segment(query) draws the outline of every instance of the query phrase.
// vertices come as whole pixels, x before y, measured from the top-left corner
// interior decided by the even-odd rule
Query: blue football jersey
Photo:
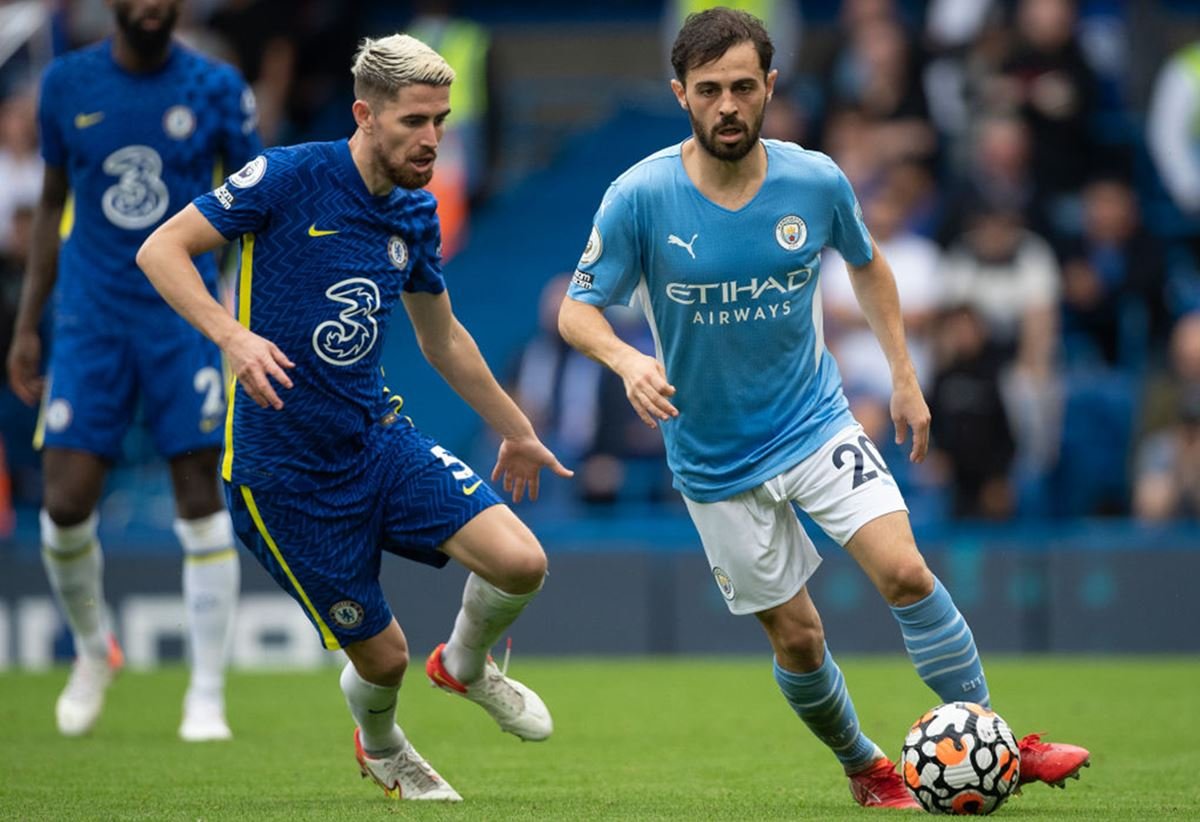
[[[426,191],[397,188],[384,197],[370,194],[351,156],[347,140],[269,149],[229,178],[224,185],[194,201],[201,212],[226,239],[241,238],[241,264],[238,286],[238,319],[244,326],[275,343],[296,365],[289,373],[295,387],[280,391],[284,409],[259,408],[239,385],[231,396],[221,473],[227,481],[260,489],[302,491],[329,486],[353,468],[387,406],[380,364],[383,338],[402,291],[438,294],[445,289],[441,268],[440,233],[434,197]]]
[[[165,64],[153,73],[130,74],[113,60],[111,39],[92,46],[54,59],[43,76],[39,107],[42,154],[48,165],[66,170],[73,198],[70,232],[60,251],[56,319],[62,328],[98,315],[137,318],[154,309],[170,310],[135,264],[136,250],[157,226],[213,186],[217,168],[236,169],[262,150],[257,134],[254,96],[235,69],[174,43]],[[210,287],[215,288],[217,270],[210,254],[197,262]]]
[[[667,148],[633,166],[612,184],[596,214],[592,232],[569,291],[570,298],[598,306],[628,303],[639,294],[656,339],[657,355],[677,392],[673,399],[680,416],[661,425],[676,486],[689,498],[702,502],[722,499],[762,483],[816,451],[836,431],[853,423],[834,358],[824,347],[819,282],[821,248],[830,245],[856,266],[870,262],[873,247],[849,181],[827,156],[784,142],[764,139],[769,166],[761,189],[749,203],[734,212],[704,198],[683,169],[680,145]]]

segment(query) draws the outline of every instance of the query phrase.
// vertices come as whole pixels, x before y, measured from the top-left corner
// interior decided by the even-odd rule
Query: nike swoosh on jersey
[[[464,495],[469,496],[473,494],[479,488],[482,483],[482,479],[476,481],[469,486],[463,486],[462,490]]]
[[[339,230],[325,230],[317,229],[314,222],[308,229],[308,236],[313,237],[320,237],[332,235],[340,233]]]
[[[103,111],[88,113],[78,113],[74,119],[74,124],[77,129],[86,129],[99,123],[103,120],[105,116]]]

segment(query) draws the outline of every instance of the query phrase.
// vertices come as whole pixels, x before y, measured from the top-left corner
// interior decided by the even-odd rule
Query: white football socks
[[[465,583],[461,609],[458,613],[452,634],[442,653],[442,661],[448,673],[462,684],[472,683],[482,675],[490,649],[526,606],[539,593],[541,587],[525,594],[510,594],[500,590],[472,572]]]
[[[225,671],[232,635],[233,622],[240,581],[240,566],[235,548],[231,518],[227,511],[222,510],[208,516],[189,520],[175,519],[174,530],[184,550],[183,591],[189,631],[189,653],[192,674],[187,698],[223,701]]]
[[[110,630],[103,595],[103,560],[101,548],[96,535],[98,518],[95,512],[80,524],[64,527],[56,525],[44,509],[40,513],[43,564],[52,588],[63,611],[73,635],[78,655],[97,662],[107,660]]]
[[[347,662],[340,676],[340,685],[351,713],[361,732],[361,742],[366,753],[374,758],[382,758],[398,751],[406,745],[406,737],[395,721],[397,697],[400,686],[381,686],[368,682],[359,675],[352,662]]]

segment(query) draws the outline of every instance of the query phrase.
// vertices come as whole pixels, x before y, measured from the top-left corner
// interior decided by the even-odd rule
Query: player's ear
[[[684,85],[678,79],[671,79],[671,88],[676,97],[679,104],[685,111],[688,110]]]
[[[352,105],[352,111],[357,127],[366,133],[370,133],[373,129],[373,113],[370,104],[366,101],[362,99],[356,99]]]
[[[778,75],[778,69],[773,69],[766,75],[766,100],[769,101],[771,100]]]

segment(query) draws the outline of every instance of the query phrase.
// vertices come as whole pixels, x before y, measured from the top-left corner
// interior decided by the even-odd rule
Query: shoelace
[[[439,787],[444,784],[433,769],[415,750],[409,749],[386,761],[388,765],[389,777],[393,777],[393,781],[403,787],[409,786],[422,792]]]
[[[510,636],[507,641],[502,666],[497,666],[493,658],[489,656],[483,677],[480,683],[483,697],[493,702],[498,701],[502,703],[504,708],[518,713],[524,709],[524,698],[516,688],[511,685],[507,678],[507,671],[511,656],[512,640]]]

